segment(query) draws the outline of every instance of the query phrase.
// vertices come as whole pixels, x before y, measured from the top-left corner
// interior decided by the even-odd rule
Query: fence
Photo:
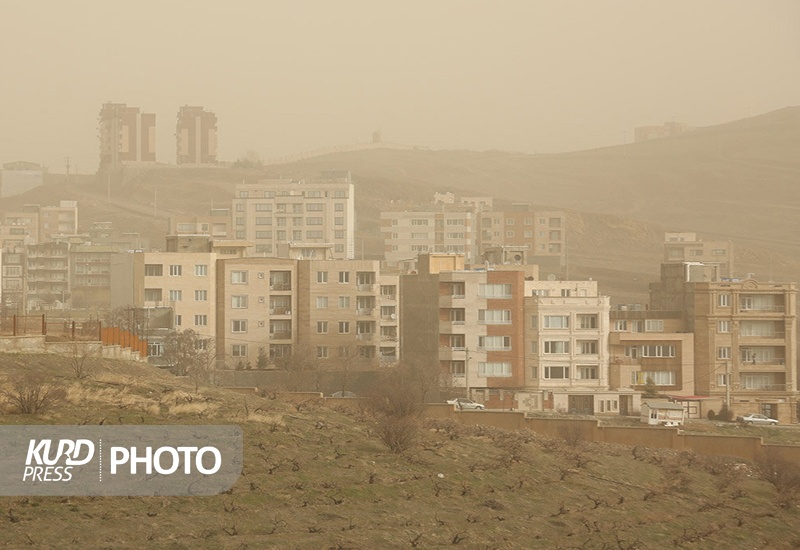
[[[141,357],[147,357],[148,348],[146,340],[131,332],[117,327],[103,327],[101,320],[78,320],[49,317],[44,315],[14,315],[7,317],[0,317],[0,336],[25,336],[44,335],[46,341],[54,342],[63,341],[100,341],[104,345],[117,345],[123,348],[128,348],[139,353]]]

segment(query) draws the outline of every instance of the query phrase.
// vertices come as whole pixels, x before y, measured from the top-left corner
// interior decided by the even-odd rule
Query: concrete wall
[[[45,335],[33,335],[29,336],[6,336],[0,337],[0,353],[49,353],[69,357],[76,354],[76,345],[78,346],[77,353],[81,356],[85,355],[112,359],[134,361],[147,361],[139,353],[126,348],[122,348],[118,345],[104,346],[98,341],[75,341],[47,342]]]

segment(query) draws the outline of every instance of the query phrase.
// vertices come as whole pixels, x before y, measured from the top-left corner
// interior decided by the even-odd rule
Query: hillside
[[[431,199],[433,191],[452,191],[460,195],[492,195],[499,202],[531,202],[535,207],[565,209],[568,213],[568,253],[570,277],[599,279],[602,290],[616,302],[646,301],[647,284],[658,277],[663,231],[697,231],[704,240],[733,240],[737,246],[737,273],[753,273],[761,280],[794,281],[800,279],[800,240],[796,228],[800,205],[800,107],[791,107],[756,117],[696,130],[674,138],[556,155],[528,155],[491,151],[486,152],[377,149],[327,155],[260,171],[222,168],[210,169],[163,167],[140,173],[123,187],[110,189],[104,181],[41,188],[19,197],[4,199],[0,208],[7,212],[28,203],[50,204],[60,199],[79,199],[81,224],[85,228],[93,221],[113,220],[117,226],[150,236],[151,246],[161,247],[168,216],[181,213],[202,214],[213,206],[229,205],[235,183],[276,176],[314,177],[324,170],[351,170],[357,191],[357,249],[372,257],[380,256],[383,245],[377,230],[379,212],[394,203],[424,203]]]
[[[554,440],[529,432],[516,432],[428,420],[417,445],[404,454],[391,453],[377,438],[371,416],[357,409],[332,410],[310,402],[287,402],[202,387],[198,394],[189,384],[140,364],[104,361],[91,362],[91,377],[77,381],[71,374],[68,360],[49,355],[0,355],[0,386],[6,390],[26,372],[39,372],[66,390],[66,398],[43,415],[15,415],[7,402],[0,405],[0,424],[140,425],[159,424],[239,424],[244,430],[245,444],[243,474],[228,493],[209,497],[2,497],[3,524],[1,544],[13,548],[111,547],[116,548],[436,548],[440,547],[487,548],[795,548],[800,542],[800,508],[783,498],[746,463],[668,451],[586,443],[567,434]]]

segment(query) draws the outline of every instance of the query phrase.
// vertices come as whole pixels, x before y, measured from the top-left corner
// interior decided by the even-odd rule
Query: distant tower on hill
[[[115,103],[106,103],[102,106],[99,116],[100,165],[101,169],[117,170],[122,162],[144,161],[155,162],[156,158],[155,139],[155,114],[149,113],[141,113],[137,107],[129,107],[125,104]]]
[[[382,133],[380,129],[378,129],[372,133],[372,143],[381,143],[382,141]]]
[[[205,110],[202,106],[182,106],[179,111],[177,118],[176,137],[176,164],[215,164],[217,160],[217,117],[213,112]]]

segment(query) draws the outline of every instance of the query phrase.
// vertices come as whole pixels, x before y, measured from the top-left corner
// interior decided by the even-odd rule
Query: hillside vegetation
[[[47,411],[36,415],[15,414],[8,400],[0,406],[0,424],[238,424],[245,430],[244,472],[230,492],[212,497],[1,497],[2,545],[10,547],[207,548],[489,548],[796,548],[800,543],[800,513],[796,494],[761,480],[757,465],[668,451],[587,443],[565,431],[563,438],[549,439],[530,432],[514,432],[442,421],[426,421],[417,443],[404,453],[392,453],[377,436],[371,415],[359,408],[332,410],[311,402],[290,402],[208,388],[196,392],[190,384],[140,364],[98,360],[87,365],[89,376],[77,380],[67,358],[45,355],[0,355],[0,384],[5,392],[25,373],[40,373],[66,391],[64,396]]]
[[[697,130],[674,138],[554,155],[530,155],[493,151],[486,152],[379,149],[326,155],[287,165],[266,167],[262,170],[161,167],[136,174],[122,187],[110,188],[105,180],[44,187],[18,197],[4,199],[1,208],[7,212],[28,203],[50,204],[60,199],[78,199],[81,225],[86,229],[92,221],[112,221],[121,229],[138,231],[150,238],[152,247],[162,247],[168,216],[179,214],[205,214],[211,207],[229,206],[236,183],[267,177],[316,177],[323,170],[351,170],[356,187],[357,225],[357,250],[369,257],[380,257],[383,248],[378,228],[380,211],[400,205],[408,207],[430,201],[434,191],[451,191],[459,195],[489,195],[499,203],[528,202],[539,208],[556,208],[568,211],[568,267],[562,275],[600,280],[601,290],[620,303],[646,300],[647,284],[658,277],[664,231],[697,231],[704,240],[733,240],[737,245],[736,274],[754,273],[759,280],[796,281],[800,272],[800,239],[796,228],[800,205],[800,107],[791,107],[760,116]]]

